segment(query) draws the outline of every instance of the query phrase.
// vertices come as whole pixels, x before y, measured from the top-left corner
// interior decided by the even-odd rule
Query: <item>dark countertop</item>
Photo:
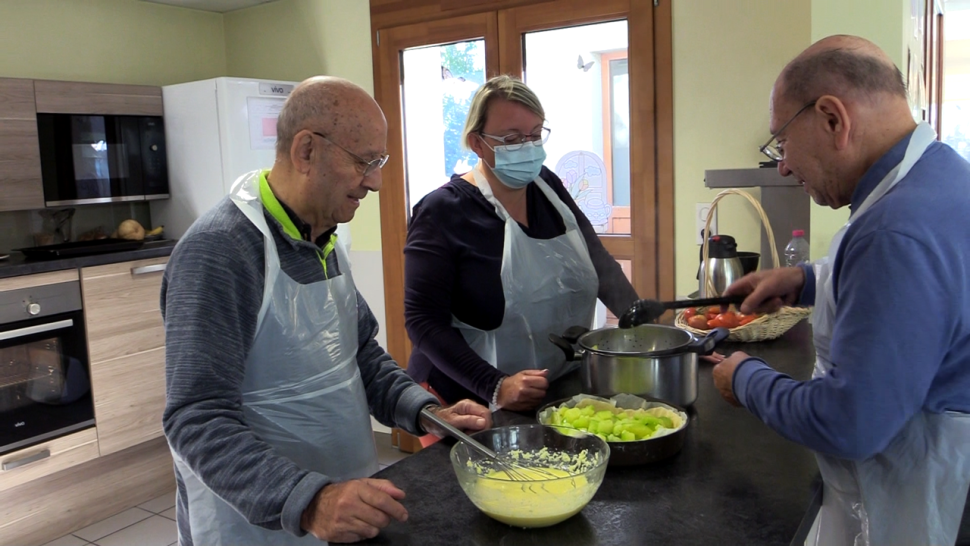
[[[29,259],[19,252],[12,252],[10,257],[4,260],[0,260],[0,278],[11,277],[114,263],[169,256],[174,248],[177,240],[159,240],[147,242],[139,249],[126,251],[90,255],[61,259]]]
[[[730,407],[713,387],[710,364],[700,363],[698,398],[690,413],[692,417],[684,447],[676,457],[652,465],[608,469],[605,480],[593,499],[579,515],[550,528],[523,530],[497,522],[478,511],[459,487],[449,459],[450,440],[444,440],[383,470],[373,477],[388,479],[408,494],[403,502],[409,512],[409,522],[389,525],[378,537],[360,544],[427,545],[635,545],[790,544],[797,534],[803,536],[817,509],[818,469],[812,452],[780,437],[744,409]],[[778,340],[762,343],[726,344],[722,352],[741,350],[764,359],[779,370],[799,379],[810,378],[814,357],[810,326],[804,320]],[[578,378],[567,376],[548,397],[552,400],[577,392]],[[496,425],[535,421],[532,416],[499,410],[495,415]]]

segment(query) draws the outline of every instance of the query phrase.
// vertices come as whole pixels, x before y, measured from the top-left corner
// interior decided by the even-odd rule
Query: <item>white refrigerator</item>
[[[162,90],[170,191],[170,199],[153,201],[150,206],[153,225],[164,225],[166,238],[181,238],[194,221],[228,194],[234,181],[241,175],[254,170],[272,168],[275,159],[276,119],[285,100],[295,86],[295,82],[220,77],[212,79],[165,86]],[[350,246],[350,229],[342,223],[338,228],[338,238],[348,250]]]

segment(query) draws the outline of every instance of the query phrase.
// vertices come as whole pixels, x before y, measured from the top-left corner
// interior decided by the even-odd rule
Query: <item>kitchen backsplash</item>
[[[148,202],[133,202],[96,205],[81,205],[73,207],[75,211],[70,223],[71,240],[77,240],[80,235],[101,226],[105,234],[110,235],[122,221],[131,218],[136,220],[148,230],[152,229],[150,214],[150,208]],[[36,246],[35,234],[45,233],[44,221],[39,210],[24,211],[0,212],[0,254],[7,254],[11,249]],[[49,211],[63,210],[69,207],[42,209]]]

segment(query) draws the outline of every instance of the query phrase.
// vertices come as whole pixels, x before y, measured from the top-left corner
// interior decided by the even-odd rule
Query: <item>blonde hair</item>
[[[462,147],[469,150],[468,138],[470,134],[480,133],[487,120],[489,102],[494,98],[500,98],[521,104],[545,121],[544,110],[536,94],[524,83],[519,79],[506,75],[501,75],[492,78],[485,82],[476,92],[472,100],[461,138]]]

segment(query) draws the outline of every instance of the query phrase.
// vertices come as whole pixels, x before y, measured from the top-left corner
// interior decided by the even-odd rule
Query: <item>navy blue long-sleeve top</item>
[[[897,186],[851,223],[836,257],[833,270],[836,312],[830,351],[834,367],[823,377],[801,382],[774,371],[758,358],[747,359],[735,370],[734,393],[741,403],[781,435],[813,450],[844,459],[863,460],[883,451],[907,422],[920,411],[939,413],[950,410],[970,413],[970,224],[970,165],[946,144],[934,143]],[[904,138],[866,172],[851,198],[851,208],[856,209],[903,156],[910,137]],[[813,304],[816,294],[814,272],[808,266],[802,304]]]
[[[506,375],[478,356],[467,344],[459,331],[452,327],[452,316],[469,325],[484,330],[493,330],[501,325],[505,303],[500,275],[504,240],[504,223],[478,188],[454,174],[449,182],[429,194],[414,207],[405,248],[405,312],[406,328],[413,344],[407,372],[417,381],[427,381],[448,404],[467,397],[487,404],[498,382]],[[599,279],[598,297],[616,316],[626,311],[637,298],[637,294],[617,263],[603,246],[590,223],[553,172],[543,167],[540,175],[575,215]],[[565,233],[565,226],[560,214],[534,182],[526,186],[528,227],[522,226],[526,236],[538,239],[550,239]]]

